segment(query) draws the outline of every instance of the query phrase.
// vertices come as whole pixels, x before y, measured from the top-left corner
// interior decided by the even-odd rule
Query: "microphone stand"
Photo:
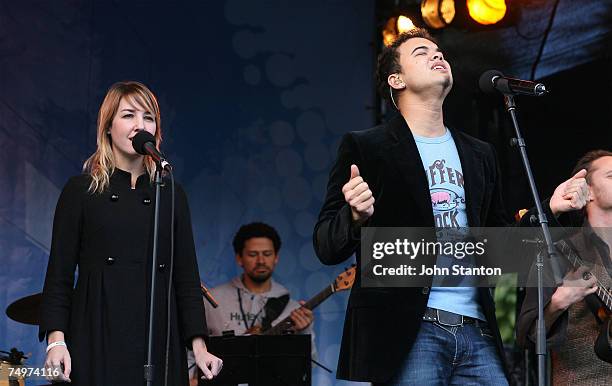
[[[153,338],[155,294],[156,284],[156,275],[158,239],[159,216],[160,196],[160,190],[162,182],[161,171],[161,165],[158,165],[155,173],[155,198],[154,221],[153,243],[153,247],[151,267],[150,300],[149,315],[148,341],[147,344],[147,360],[144,366],[144,377],[147,386],[152,386],[154,375],[154,366],[152,362],[152,354]]]
[[[515,131],[516,137],[511,140],[511,146],[518,146],[529,184],[530,188],[537,210],[537,217],[536,221],[540,224],[544,238],[546,249],[546,253],[549,259],[556,286],[562,285],[562,279],[558,262],[558,257],[554,247],[548,224],[548,220],[542,206],[526,151],[526,143],[521,133],[516,115],[516,106],[513,95],[508,93],[504,93],[505,108],[511,117]],[[538,316],[536,330],[537,341],[536,344],[536,353],[538,361],[538,386],[545,386],[546,380],[546,331],[544,319],[543,280],[543,263],[544,265],[543,253],[539,253],[536,260],[538,293]]]

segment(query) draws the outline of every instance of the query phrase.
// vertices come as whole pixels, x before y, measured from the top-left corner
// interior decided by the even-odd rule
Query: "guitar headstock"
[[[356,273],[356,269],[355,264],[339,275],[338,275],[333,284],[334,290],[336,292],[350,289],[353,285],[355,280]]]

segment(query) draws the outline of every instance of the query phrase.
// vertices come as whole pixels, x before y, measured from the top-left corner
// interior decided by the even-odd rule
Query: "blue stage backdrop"
[[[278,228],[284,243],[276,276],[299,300],[315,294],[345,268],[321,266],[312,249],[312,230],[323,198],[328,172],[336,155],[339,138],[344,132],[370,127],[374,121],[371,107],[374,102],[372,85],[374,13],[374,0],[349,0],[294,2],[279,0],[253,1],[244,0],[167,2],[163,1],[71,1],[4,1],[0,3],[0,262],[0,351],[14,347],[31,354],[30,365],[43,364],[45,346],[37,340],[37,328],[12,321],[3,314],[6,306],[17,299],[42,290],[50,244],[52,219],[58,194],[69,177],[80,173],[82,163],[94,149],[96,112],[108,87],[117,80],[136,79],[148,84],[160,99],[165,140],[162,147],[176,166],[177,177],[189,194],[201,279],[213,287],[238,274],[230,242],[239,225],[260,219]],[[319,361],[335,370],[347,296],[346,292],[332,297],[315,312]],[[335,379],[335,375],[314,369],[313,385],[348,385]]]

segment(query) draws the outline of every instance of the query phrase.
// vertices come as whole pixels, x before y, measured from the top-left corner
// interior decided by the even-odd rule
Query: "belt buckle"
[[[442,310],[436,309],[437,320],[439,324],[451,327],[459,326],[463,326],[463,315],[461,315]]]
[[[433,315],[430,313],[429,314],[429,310],[433,311],[434,309],[428,307],[426,311],[423,316],[423,320],[425,321],[432,322],[436,322],[437,320],[437,314]]]

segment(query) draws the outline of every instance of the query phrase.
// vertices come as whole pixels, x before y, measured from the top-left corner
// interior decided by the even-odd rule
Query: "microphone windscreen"
[[[145,144],[150,141],[155,147],[155,139],[153,135],[147,131],[141,130],[133,137],[132,142],[133,147],[136,152],[143,155],[149,155],[145,148]]]
[[[497,76],[503,77],[503,73],[497,70],[488,70],[483,73],[480,77],[479,82],[479,86],[481,90],[485,93],[494,93],[495,89],[493,81],[493,78]]]

